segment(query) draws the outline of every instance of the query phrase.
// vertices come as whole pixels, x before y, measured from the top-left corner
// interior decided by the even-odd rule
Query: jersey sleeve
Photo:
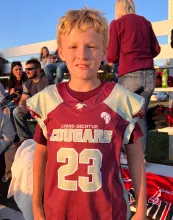
[[[145,101],[144,98],[138,95],[127,90],[127,93],[125,99],[124,111],[123,111],[126,121],[128,121],[128,125],[126,128],[124,135],[123,141],[123,145],[131,143],[132,140],[133,144],[139,137],[143,136],[141,129],[137,122],[141,119],[143,118],[144,110],[144,105]]]
[[[131,134],[131,136],[128,144],[132,144],[136,142],[137,140],[143,136],[143,132],[142,132],[140,127],[138,123],[136,123],[133,131]]]
[[[123,123],[125,128],[122,135],[123,142],[123,146],[129,143],[132,134],[135,127],[136,121],[137,123],[139,119],[143,117],[145,101],[143,97],[142,97],[137,94],[131,92],[127,89],[119,84],[116,84],[113,90],[109,96],[104,102],[106,104],[117,114],[121,117],[121,123]]]
[[[39,125],[38,123],[36,126],[36,128],[34,133],[34,137],[33,138],[35,142],[40,144],[43,145],[47,146],[47,140],[43,134],[43,132],[40,126]]]
[[[60,96],[57,91],[56,86],[57,85],[49,85],[51,86],[47,87],[40,92],[35,94],[35,95],[30,98],[26,100],[27,108],[28,108],[30,112],[32,117],[36,119],[43,132],[44,135],[47,139],[47,126],[46,128],[47,115],[52,111],[60,104],[63,102]]]
[[[138,120],[143,118],[144,108],[144,98],[134,93],[132,93],[129,91],[127,96],[126,99],[126,103],[125,108],[127,111],[127,116],[126,120],[128,121],[128,125],[124,133],[123,144],[124,147],[126,144],[135,143],[137,139],[144,135],[142,133],[142,132],[138,123],[136,122],[140,121]]]

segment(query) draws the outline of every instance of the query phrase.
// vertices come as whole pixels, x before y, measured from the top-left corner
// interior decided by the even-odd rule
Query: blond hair
[[[116,0],[115,8],[116,18],[117,19],[118,19],[127,14],[134,14],[135,12],[135,5],[133,1],[134,0]]]
[[[57,38],[58,46],[61,46],[61,35],[70,34],[72,30],[72,29],[76,28],[79,30],[84,32],[85,31],[89,28],[94,28],[94,30],[98,33],[103,34],[103,45],[105,50],[107,48],[108,40],[108,23],[102,12],[98,11],[99,10],[91,9],[84,8],[80,10],[71,10],[66,13],[63,17],[61,17],[59,22],[57,26]]]

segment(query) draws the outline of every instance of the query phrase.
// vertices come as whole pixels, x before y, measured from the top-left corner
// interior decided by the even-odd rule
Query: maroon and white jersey
[[[120,166],[120,155],[121,147],[128,143],[132,132],[138,119],[137,115],[142,109],[144,102],[143,98],[131,92],[118,84],[112,83],[105,83],[99,93],[88,100],[81,103],[69,94],[65,83],[50,86],[26,101],[27,105],[37,120],[47,140],[48,161],[46,171],[44,195],[44,207],[47,220],[82,220],[80,219],[89,220],[122,220],[129,219],[130,215],[130,210],[128,206],[128,196],[125,191],[123,185]]]

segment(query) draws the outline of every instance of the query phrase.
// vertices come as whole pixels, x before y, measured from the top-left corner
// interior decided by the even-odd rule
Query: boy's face
[[[96,78],[97,76],[97,72],[100,66],[102,60],[105,53],[103,45],[103,35],[96,32],[93,28],[89,28],[84,32],[82,32],[76,29],[73,29],[69,35],[67,34],[61,36],[61,46],[57,49],[59,50],[59,54],[62,60],[66,61],[66,63],[72,78],[83,80],[91,80]]]

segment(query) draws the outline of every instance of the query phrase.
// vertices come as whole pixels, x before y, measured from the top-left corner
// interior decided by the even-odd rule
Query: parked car
[[[164,101],[169,99],[169,95],[167,93],[161,92],[154,92],[151,97],[150,101]]]

